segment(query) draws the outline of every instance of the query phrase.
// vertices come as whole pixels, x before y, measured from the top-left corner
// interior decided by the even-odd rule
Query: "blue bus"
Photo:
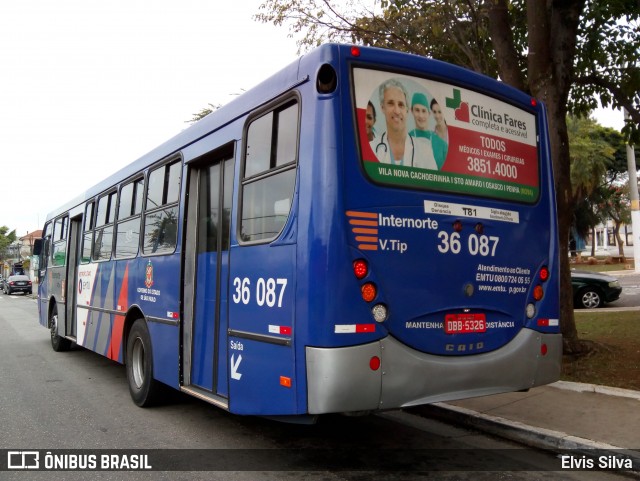
[[[533,98],[490,78],[439,61],[383,49],[327,44],[313,51],[48,215],[37,251],[40,255],[39,322],[50,330],[53,349],[63,352],[74,343],[125,365],[132,399],[141,407],[159,401],[167,385],[237,414],[275,416],[313,416],[325,413],[368,412],[532,388],[559,379],[562,343],[559,328],[559,266],[555,204],[545,107]]]

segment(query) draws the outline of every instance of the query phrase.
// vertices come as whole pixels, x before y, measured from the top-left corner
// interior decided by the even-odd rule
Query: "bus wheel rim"
[[[51,325],[50,327],[51,337],[54,338],[57,336],[58,328],[57,330],[58,322],[58,318],[57,314],[51,317]]]
[[[145,350],[143,342],[140,338],[136,338],[134,342],[132,356],[132,369],[133,379],[135,384],[138,389],[141,388],[144,382],[144,370]]]

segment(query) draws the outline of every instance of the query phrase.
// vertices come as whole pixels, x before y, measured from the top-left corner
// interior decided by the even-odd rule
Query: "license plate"
[[[23,286],[26,285],[26,282],[22,282],[21,281],[17,282],[18,287],[19,286]]]
[[[486,318],[485,314],[477,313],[463,313],[461,314],[447,314],[445,317],[444,327],[446,335],[447,334],[486,333]]]

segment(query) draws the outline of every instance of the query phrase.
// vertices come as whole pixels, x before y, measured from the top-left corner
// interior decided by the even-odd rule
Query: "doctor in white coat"
[[[374,139],[370,144],[378,159],[382,163],[427,169],[437,170],[437,165],[435,161],[429,139],[416,137],[412,137],[408,134],[407,121],[409,110],[406,91],[403,85],[396,79],[389,79],[379,86],[380,105],[386,121],[386,130],[381,136]]]

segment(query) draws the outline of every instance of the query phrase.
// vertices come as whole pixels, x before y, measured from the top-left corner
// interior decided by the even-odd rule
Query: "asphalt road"
[[[628,272],[622,271],[620,272],[616,272],[609,274],[614,277],[618,278],[623,288],[622,294],[618,300],[604,306],[605,309],[610,308],[623,308],[640,307],[640,274],[636,274],[634,270]]]
[[[560,470],[560,462],[554,454],[531,449],[476,432],[398,411],[372,416],[354,417],[327,415],[314,425],[285,424],[261,418],[232,415],[203,402],[177,394],[163,406],[143,409],[136,407],[129,398],[124,367],[79,347],[67,353],[56,353],[51,349],[48,331],[37,323],[36,301],[30,297],[0,295],[0,455],[0,480],[205,480],[289,480],[332,481],[445,479],[454,480],[626,479],[616,473]],[[99,456],[113,449],[134,453],[150,453],[150,464],[180,471],[127,472],[107,471],[57,471],[1,471],[8,465],[8,450],[49,450],[54,455]]]

